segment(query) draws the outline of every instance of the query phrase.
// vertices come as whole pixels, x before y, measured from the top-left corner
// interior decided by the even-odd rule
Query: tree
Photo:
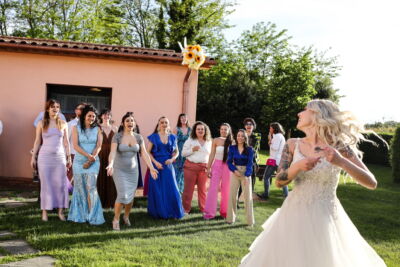
[[[56,9],[58,2],[57,0],[44,1],[46,0],[21,0],[16,6],[16,28],[14,32],[14,35],[24,36],[28,37],[37,38],[54,38],[54,33],[52,25],[46,24],[49,22],[54,24],[54,18],[53,20],[54,13],[49,11]]]
[[[17,4],[17,1],[13,0],[0,0],[0,35],[8,35],[10,30],[11,30],[9,26],[13,24],[12,15],[14,9],[16,4]]]
[[[233,6],[233,4],[222,0],[158,0],[166,14],[162,16],[165,20],[166,28],[166,48],[181,51],[178,43],[187,38],[188,43],[194,43],[201,44],[207,47],[211,47],[216,39],[216,35],[221,35],[221,30],[229,27],[224,18],[233,11],[229,9]],[[163,28],[158,28],[156,35],[162,36],[163,32]]]
[[[250,70],[254,70],[259,72],[261,76],[266,77],[271,74],[272,61],[274,56],[285,52],[289,50],[289,41],[292,37],[287,36],[287,30],[278,30],[275,24],[269,22],[267,23],[261,22],[254,25],[251,30],[247,30],[242,33],[239,39],[231,44],[236,48],[237,52],[236,56],[242,57]]]
[[[121,3],[125,14],[124,17],[124,22],[127,26],[125,37],[126,40],[129,45],[140,47],[154,48],[157,47],[157,37],[156,35],[157,17],[156,13],[157,7],[155,2],[150,0],[122,0]]]
[[[201,71],[199,79],[200,83],[198,93],[197,109],[198,119],[206,122],[214,134],[218,132],[218,126],[223,122],[229,122],[234,130],[238,129],[243,127],[242,122],[245,117],[250,116],[258,118],[260,114],[257,108],[261,106],[262,99],[258,97],[257,86],[256,82],[252,79],[254,76],[244,65],[232,61],[221,62],[208,71]]]
[[[320,52],[314,50],[314,54],[312,58],[313,64],[313,68],[315,73],[314,77],[315,81],[314,87],[317,93],[312,97],[315,99],[329,99],[337,104],[342,96],[337,94],[339,90],[333,87],[333,79],[339,75],[338,73],[341,69],[341,67],[337,65],[337,57],[328,57],[327,55],[328,51]]]
[[[394,182],[400,183],[400,125],[396,130],[391,143],[390,154],[392,170],[392,175]]]
[[[290,136],[291,131],[294,130],[297,123],[297,113],[302,110],[311,99],[316,92],[314,88],[314,76],[313,67],[310,54],[310,51],[301,52],[294,54],[286,54],[274,56],[272,67],[272,73],[269,81],[268,88],[267,105],[263,105],[263,114],[262,118],[265,123],[276,121],[280,122]]]

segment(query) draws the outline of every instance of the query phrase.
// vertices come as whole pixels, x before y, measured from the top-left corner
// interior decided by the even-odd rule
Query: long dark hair
[[[97,117],[98,119],[98,113],[96,108],[91,104],[88,104],[83,108],[82,113],[79,119],[80,121],[81,130],[83,133],[86,127],[85,124],[85,118],[88,112],[94,112],[96,117],[95,121],[90,126],[90,128],[94,128],[94,127],[98,126],[98,122]]]
[[[165,119],[169,119],[165,116],[163,116],[159,118],[156,125],[154,130],[153,133],[158,133],[158,132],[159,128],[158,130],[160,120]],[[170,129],[167,129],[167,132],[170,133]]]
[[[179,114],[177,123],[177,127],[182,127],[181,118],[181,117],[185,116],[187,119],[187,115],[186,113],[182,113],[180,114]],[[190,125],[188,118],[186,122],[186,127],[188,127],[189,129]]]
[[[134,132],[138,134],[140,134],[140,129],[138,124],[137,123],[136,119],[134,117],[135,127]]]
[[[60,104],[57,100],[53,99],[49,99],[46,103],[45,105],[45,109],[42,124],[43,129],[45,132],[48,128],[50,123],[50,116],[48,111],[50,107],[56,104],[60,105]],[[56,120],[56,124],[58,129],[61,130],[61,120],[58,113]],[[61,108],[60,106],[60,110],[61,112]]]
[[[102,110],[99,116],[99,123],[102,124],[103,122],[102,115],[107,114],[109,114],[111,118],[112,115],[111,110],[107,108],[106,108]]]
[[[211,139],[211,133],[209,128],[208,125],[201,121],[197,121],[193,126],[190,136],[191,139],[197,139],[196,130],[198,125],[203,125],[205,129],[205,133],[204,138],[206,141],[210,141]]]
[[[118,132],[122,132],[124,129],[124,122],[126,118],[131,117],[134,119],[135,124],[136,126],[136,122],[134,117],[134,113],[132,112],[126,112],[126,114],[122,117],[121,124],[118,129]],[[136,130],[136,127],[135,128]]]
[[[249,140],[246,130],[242,129],[239,129],[235,137],[235,140],[237,147],[239,143],[238,142],[237,138],[239,133],[241,132],[243,133],[245,138],[245,142],[243,143],[244,149],[244,154],[248,154],[247,148],[249,147]]]
[[[270,126],[273,130],[274,134],[280,133],[284,135],[285,133],[285,132],[281,124],[277,122],[274,122],[270,124]]]
[[[220,129],[223,125],[224,126],[228,127],[229,132],[224,142],[223,163],[224,162],[226,162],[228,154],[228,150],[229,146],[233,143],[234,139],[233,138],[232,130],[231,126],[227,123],[223,123],[220,125]]]

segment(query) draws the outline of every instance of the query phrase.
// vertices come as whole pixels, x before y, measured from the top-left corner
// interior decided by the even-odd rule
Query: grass
[[[40,253],[22,256],[7,255],[0,259],[0,264],[40,255],[49,255],[55,257],[59,266],[237,266],[241,258],[245,255],[250,244],[261,231],[261,225],[282,203],[281,191],[273,187],[270,202],[256,202],[254,208],[256,223],[254,228],[246,228],[244,209],[239,210],[238,222],[233,225],[226,224],[222,218],[208,221],[203,220],[199,211],[194,208],[194,213],[181,220],[154,220],[146,214],[146,199],[137,199],[131,216],[132,228],[122,227],[120,232],[111,231],[112,210],[105,210],[106,224],[99,226],[92,226],[59,221],[55,213],[50,215],[47,223],[41,222],[39,206],[35,204],[14,209],[0,208],[0,230],[9,230],[24,238],[34,247],[40,250]],[[371,164],[371,169],[379,180],[379,189],[370,191],[349,181],[345,184],[341,183],[338,190],[338,196],[348,214],[363,236],[385,261],[388,266],[399,266],[398,261],[400,257],[400,185],[392,184],[389,168]],[[256,192],[262,192],[262,182],[257,181]]]

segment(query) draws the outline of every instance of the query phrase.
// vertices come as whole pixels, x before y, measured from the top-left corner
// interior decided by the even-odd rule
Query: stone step
[[[7,237],[13,237],[17,235],[13,233],[8,231],[0,231],[0,238]]]
[[[0,266],[6,266],[31,267],[45,267],[54,266],[55,262],[55,259],[49,256],[39,256],[41,257],[37,257],[24,260],[16,262],[9,263],[5,264],[0,264]]]
[[[0,243],[0,247],[9,253],[14,255],[25,254],[37,253],[38,251],[30,246],[26,241],[18,239],[14,240],[9,240],[1,241]]]

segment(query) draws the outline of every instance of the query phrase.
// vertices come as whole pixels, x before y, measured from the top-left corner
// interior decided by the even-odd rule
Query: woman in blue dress
[[[175,176],[175,172],[172,164],[178,155],[179,154],[175,135],[171,134],[169,128],[169,120],[165,117],[161,117],[158,122],[153,134],[148,137],[149,142],[148,151],[154,166],[155,166],[159,173],[157,178],[150,178],[149,181],[148,204],[148,212],[152,217],[165,219],[172,218],[182,218],[184,215],[181,198],[178,189]]]
[[[73,195],[68,217],[69,221],[77,222],[81,223],[86,222],[93,225],[103,224],[105,222],[100,199],[97,190],[97,178],[99,171],[100,164],[98,155],[101,149],[102,141],[102,133],[96,122],[97,112],[95,108],[91,105],[86,105],[84,108],[80,117],[80,122],[72,129],[72,140],[74,148],[76,152],[73,164],[74,186]]]
[[[189,137],[191,132],[190,124],[188,120],[187,115],[183,113],[179,115],[177,125],[173,132],[177,137],[177,142],[179,153],[179,154],[174,163],[174,166],[179,193],[182,194],[184,189],[184,173],[183,168],[185,161],[186,158],[182,156],[182,152],[183,146],[185,142]]]

